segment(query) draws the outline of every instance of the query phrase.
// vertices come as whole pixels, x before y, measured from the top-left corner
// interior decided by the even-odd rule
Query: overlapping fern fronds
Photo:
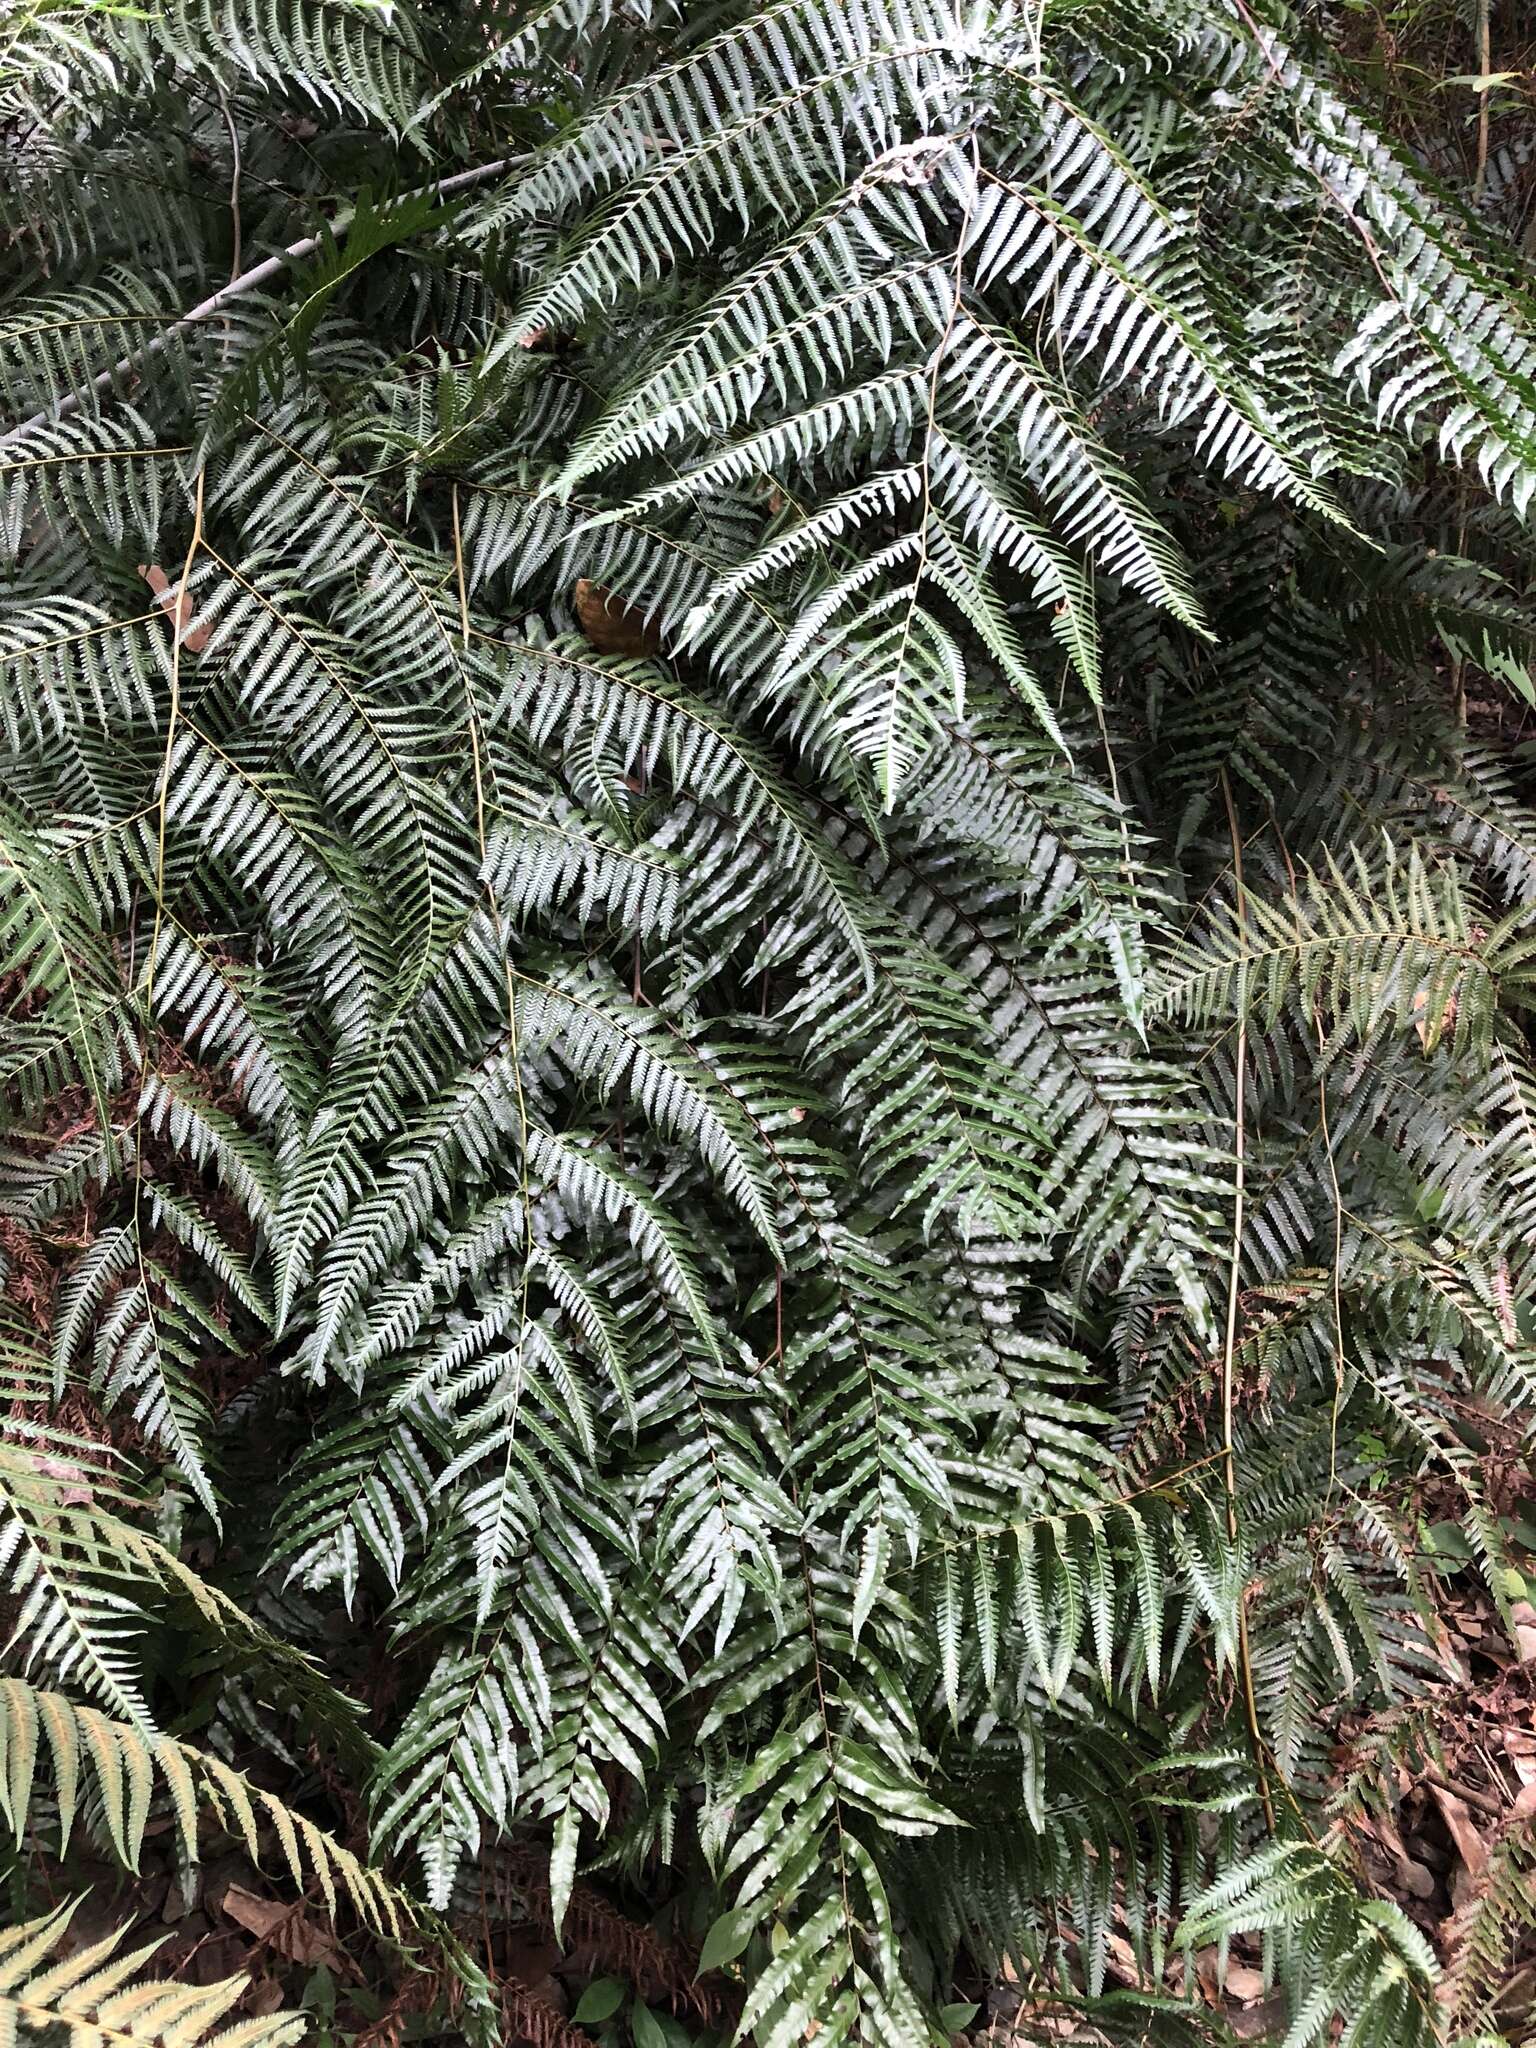
[[[67,1932],[74,1908],[66,1906],[51,1915],[16,1926],[0,1936],[0,2035],[8,2041],[44,2037],[55,2027],[65,2029],[73,2048],[107,2048],[107,2043],[149,2039],[165,2042],[167,2048],[194,2048],[210,2040],[231,2048],[287,2048],[302,2038],[308,2024],[303,2015],[280,2013],[219,2025],[237,2004],[248,1980],[237,1976],[200,1988],[180,1986],[143,1970],[154,1949],[124,1955],[122,1934],[110,1934],[49,1963],[50,1954]]]
[[[379,1918],[402,1887],[443,1913],[504,1836],[546,1841],[556,1924],[583,1865],[670,1890],[745,1978],[743,2029],[763,2048],[925,2038],[962,1944],[1118,2035],[1198,2036],[1163,1975],[1177,1946],[1262,1934],[1293,2004],[1293,2041],[1432,2039],[1434,1959],[1310,1829],[1338,1713],[1413,1696],[1440,1667],[1410,1540],[1417,1481],[1448,1482],[1501,1600],[1500,1538],[1463,1425],[1466,1403],[1531,1401],[1531,910],[1536,844],[1522,766],[1469,745],[1430,663],[1529,693],[1530,617],[1499,569],[1536,486],[1531,307],[1481,227],[1366,126],[1301,20],[1196,0],[1023,9],[1009,0],[417,9],[413,6],[24,7],[0,54],[4,211],[0,849],[5,1275],[18,1317],[1,1485],[9,1816],[19,1835],[38,1772],[57,1853],[89,1758],[92,1824],[130,1864],[151,1802],[246,1836]],[[371,1819],[371,1867],[226,1761],[251,1720],[326,1742]],[[141,1645],[148,1602],[218,1661],[206,1748],[173,1740]],[[350,1703],[382,1632],[401,1682],[365,1738]]]

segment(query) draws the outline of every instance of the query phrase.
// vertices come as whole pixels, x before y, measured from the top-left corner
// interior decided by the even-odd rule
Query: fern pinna
[[[1329,1765],[1341,1718],[1406,1713],[1448,1670],[1414,1554],[1415,1489],[1443,1482],[1506,1609],[1512,1561],[1465,1419],[1530,1404],[1535,830],[1520,758],[1488,749],[1445,690],[1445,665],[1529,698],[1530,617],[1504,578],[1536,480],[1536,346],[1507,242],[1367,124],[1307,21],[1274,0],[789,0],[500,7],[72,1],[14,9],[3,32],[5,592],[0,614],[8,1428],[0,1469],[5,1794],[18,1894],[82,1826],[127,1863],[163,1809],[190,1857],[223,1830],[387,1937],[446,1944],[480,2025],[496,2012],[469,1935],[508,1843],[539,1858],[557,1932],[580,1873],[669,1910],[737,1986],[725,2027],[764,2047],[933,2040],[959,1981],[1008,1966],[1055,2032],[1186,2039],[1207,2025],[1180,1952],[1260,1936],[1294,2044],[1429,2041],[1451,2013],[1420,1932],[1365,1888]]]

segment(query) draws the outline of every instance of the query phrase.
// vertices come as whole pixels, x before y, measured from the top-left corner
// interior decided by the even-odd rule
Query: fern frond
[[[307,2022],[302,2014],[277,2013],[219,2024],[237,2005],[250,1980],[240,1975],[201,1988],[144,1973],[142,1966],[154,1954],[156,1943],[124,1955],[122,1930],[86,1944],[50,1966],[46,1960],[66,1934],[76,1906],[70,1904],[41,1919],[23,1923],[0,1937],[0,2035],[11,2041],[63,2026],[73,2048],[107,2048],[122,2041],[160,2040],[169,2048],[202,2048],[202,2043],[220,2043],[222,2048],[288,2048],[302,2038]]]

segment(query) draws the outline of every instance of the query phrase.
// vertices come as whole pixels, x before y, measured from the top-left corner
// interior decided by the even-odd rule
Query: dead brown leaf
[[[1452,1873],[1450,1891],[1453,1910],[1459,1909],[1473,1893],[1487,1866],[1488,1850],[1484,1839],[1473,1822],[1466,1802],[1454,1792],[1431,1780],[1429,1788],[1440,1811],[1460,1861],[1459,1867]]]
[[[1433,1896],[1435,1889],[1434,1876],[1423,1864],[1405,1855],[1396,1864],[1396,1878],[1402,1889],[1412,1897],[1425,1902]]]
[[[1421,989],[1413,997],[1414,1028],[1425,1051],[1432,1051],[1445,1034],[1454,1027],[1458,1008],[1457,992],[1453,989],[1444,1005],[1440,1018],[1436,1021],[1425,1015],[1429,992]]]
[[[1263,1971],[1242,1964],[1228,1963],[1225,1986],[1228,1997],[1246,2002],[1266,1995]]]
[[[285,1995],[282,1984],[275,1978],[263,1975],[255,1981],[245,1995],[243,2001],[244,2009],[253,2015],[262,2016],[276,2012],[283,2006]]]
[[[1134,1950],[1129,1941],[1111,1930],[1105,1936],[1106,1957],[1111,1975],[1116,1981],[1129,1988],[1140,1988],[1143,1983],[1143,1974]]]
[[[575,612],[583,633],[591,645],[599,651],[632,657],[653,656],[661,650],[661,635],[655,623],[615,594],[606,586],[586,578],[577,580],[574,595]]]
[[[344,1958],[332,1934],[297,1906],[286,1906],[275,1900],[262,1898],[233,1883],[225,1889],[219,1906],[224,1913],[288,1960],[309,1965],[324,1964],[333,1969],[342,1967]]]

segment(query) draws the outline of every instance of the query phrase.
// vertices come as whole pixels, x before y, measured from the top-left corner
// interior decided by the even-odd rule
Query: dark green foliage
[[[1284,8],[857,0],[536,9],[156,2],[143,10],[37,6],[3,31],[5,596],[0,604],[0,905],[12,1425],[0,1468],[0,1566],[16,1616],[0,1733],[24,1764],[2,1781],[18,1845],[81,1818],[130,1864],[151,1811],[279,1838],[293,1879],[339,1889],[382,1935],[414,1920],[485,1991],[447,1927],[509,1839],[545,1845],[557,1926],[579,1870],[660,1899],[742,1978],[741,2030],[762,2048],[936,2039],[957,1971],[999,1962],[1105,2039],[1192,2041],[1206,2021],[1164,1987],[1171,1952],[1259,1933],[1294,2018],[1290,2039],[1399,2047],[1436,2036],[1435,1957],[1397,1908],[1366,1896],[1327,1801],[1339,1719],[1411,1704],[1446,1667],[1414,1556],[1417,1487],[1448,1483],[1497,1601],[1509,1567],[1465,1416],[1531,1404],[1536,830],[1521,756],[1472,743],[1435,661],[1530,699],[1531,619],[1503,575],[1536,483],[1536,342],[1507,251],[1368,127]],[[1469,1967],[1486,1977],[1528,1853],[1508,1845]],[[339,1778],[368,1817],[371,1867],[317,1825]],[[227,1759],[259,1728],[293,1795],[253,1794]],[[178,1694],[162,1631],[215,1677]]]

